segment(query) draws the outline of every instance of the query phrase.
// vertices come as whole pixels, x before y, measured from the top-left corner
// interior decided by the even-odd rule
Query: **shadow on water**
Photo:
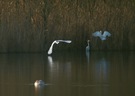
[[[53,55],[49,56],[48,56],[44,54],[0,54],[0,96],[91,96],[134,96],[135,94],[134,90],[135,86],[135,69],[134,71],[135,66],[134,61],[135,63],[135,57],[134,52],[92,52],[88,54],[82,53],[70,53],[64,52],[66,53],[54,53]],[[35,80],[41,80],[45,81],[46,85],[42,87],[35,88],[34,85]]]

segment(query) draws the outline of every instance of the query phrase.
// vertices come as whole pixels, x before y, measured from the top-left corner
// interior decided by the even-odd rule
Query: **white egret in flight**
[[[104,31],[103,35],[102,32],[102,31],[97,31],[93,33],[92,36],[97,37],[98,37],[103,41],[104,39],[105,41],[107,36],[110,37],[111,35],[108,31]]]
[[[51,45],[48,51],[49,56],[51,53],[52,55],[53,45],[55,44],[59,44],[61,42],[67,43],[71,43],[71,40],[55,40]]]

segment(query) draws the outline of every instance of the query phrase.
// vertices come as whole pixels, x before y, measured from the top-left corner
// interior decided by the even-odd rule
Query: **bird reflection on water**
[[[53,56],[48,56],[48,61],[51,66],[53,63],[54,63],[52,57]]]
[[[1,93],[0,91],[0,96],[22,96],[20,95],[27,96],[81,96],[127,96],[127,94],[130,94],[131,96],[135,96],[134,88],[135,82],[134,83],[135,77],[135,69],[134,71],[135,66],[134,61],[135,63],[135,57],[134,53],[121,53],[123,54],[116,52],[91,52],[89,66],[88,66],[85,52],[82,52],[85,54],[79,53],[73,54],[65,54],[65,53],[61,55],[61,53],[57,54],[53,54],[50,60],[50,61],[54,63],[49,63],[48,57],[46,54],[45,56],[37,54],[28,55],[24,54],[20,56],[20,54],[14,55],[0,54],[0,68],[1,72],[0,87]],[[45,84],[49,84],[46,82],[49,82],[54,85],[49,86],[44,85],[46,86],[36,88],[34,87],[34,83],[36,78],[39,80],[41,77],[44,82],[45,80]],[[52,64],[52,67],[49,66]]]
[[[34,82],[36,96],[43,96],[43,90],[46,84],[45,85],[44,81],[40,80],[36,80],[35,83]]]
[[[96,73],[95,71],[97,80],[104,82],[107,82],[108,80],[108,69],[109,63],[106,59],[105,61],[105,58],[103,58],[99,60],[95,63],[96,65]]]

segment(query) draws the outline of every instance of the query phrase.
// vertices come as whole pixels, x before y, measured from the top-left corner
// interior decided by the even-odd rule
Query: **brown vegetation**
[[[69,39],[73,41],[71,45],[59,46],[63,49],[67,49],[74,50],[74,49],[83,50],[86,46],[86,40],[89,39],[91,40],[91,46],[92,50],[135,50],[135,31],[134,33],[135,27],[135,0],[78,0],[4,0],[0,2],[0,52],[40,52],[47,51],[51,44],[53,40],[58,39]],[[102,42],[99,38],[92,37],[92,33],[98,30],[107,30],[113,35],[105,41]]]

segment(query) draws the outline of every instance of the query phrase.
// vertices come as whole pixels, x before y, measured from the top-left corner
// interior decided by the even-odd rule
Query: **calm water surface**
[[[80,53],[55,53],[51,56],[48,56],[44,54],[0,54],[0,96],[135,96],[135,56],[134,52],[99,52],[91,52],[90,54]],[[46,84],[49,84],[43,87],[37,88],[34,87],[34,82],[39,79],[43,80]]]

